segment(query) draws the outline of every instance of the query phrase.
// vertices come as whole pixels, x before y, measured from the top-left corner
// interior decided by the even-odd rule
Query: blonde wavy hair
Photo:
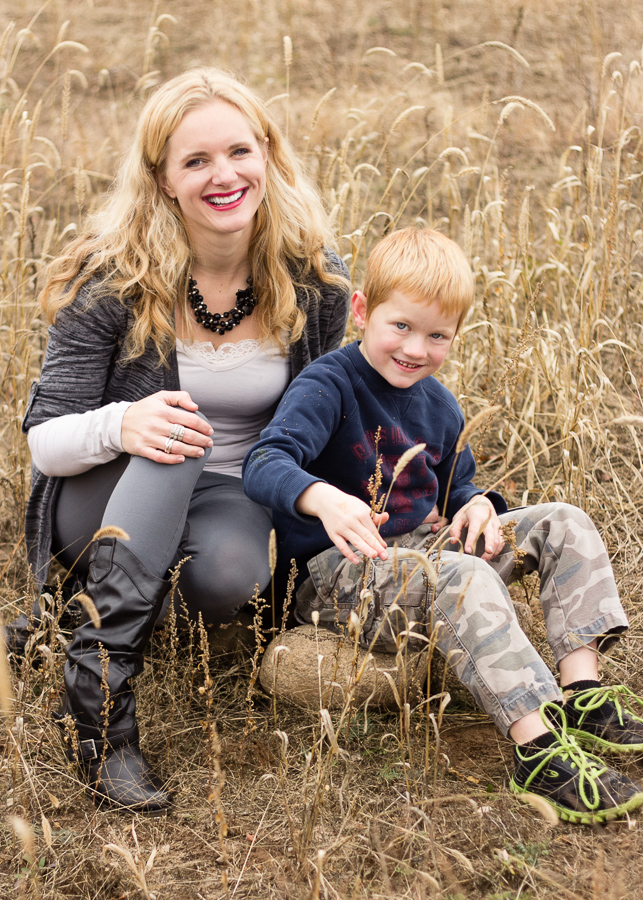
[[[220,99],[239,109],[249,123],[260,146],[268,139],[268,159],[265,196],[259,207],[249,250],[249,260],[257,301],[256,314],[262,338],[273,338],[283,349],[301,336],[307,316],[297,307],[295,288],[310,289],[311,271],[325,284],[347,285],[345,277],[329,268],[324,249],[330,241],[328,219],[318,194],[259,96],[232,76],[216,68],[193,68],[163,84],[148,100],[140,113],[134,141],[124,158],[106,203],[88,220],[83,232],[48,267],[40,303],[52,323],[58,311],[73,302],[82,286],[97,277],[107,293],[117,293],[121,300],[132,299],[134,322],[127,339],[128,359],[138,358],[152,341],[163,363],[175,340],[174,309],[178,301],[187,312],[187,283],[193,258],[188,234],[178,206],[174,206],[158,183],[166,162],[169,140],[187,112]]]

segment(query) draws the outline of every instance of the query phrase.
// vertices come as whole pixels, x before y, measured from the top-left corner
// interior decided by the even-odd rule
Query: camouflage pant
[[[331,628],[347,622],[352,610],[358,610],[362,625],[361,644],[372,649],[395,651],[400,629],[405,631],[415,649],[427,644],[427,634],[450,663],[452,670],[505,735],[513,723],[545,702],[562,698],[554,677],[519,626],[506,585],[525,573],[537,571],[540,577],[540,596],[550,645],[556,662],[598,636],[602,649],[627,627],[627,619],[619,600],[609,558],[597,530],[585,512],[567,504],[553,503],[512,510],[499,518],[503,524],[515,519],[516,552],[508,546],[490,562],[460,552],[451,544],[429,555],[438,576],[434,587],[421,569],[411,575],[416,560],[404,561],[405,549],[421,549],[435,540],[428,525],[398,539],[398,551],[387,561],[368,562],[365,580],[363,565],[354,566],[334,547],[308,561],[310,576],[297,592],[297,613],[299,620],[310,623],[316,610],[320,625]],[[387,613],[394,599],[403,612]],[[413,639],[412,634],[420,632],[426,636]]]

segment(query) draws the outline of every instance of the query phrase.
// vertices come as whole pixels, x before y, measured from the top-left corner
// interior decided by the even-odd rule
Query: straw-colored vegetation
[[[441,377],[459,398],[469,420],[483,413],[470,437],[485,488],[497,484],[513,504],[559,498],[577,504],[592,514],[608,543],[633,634],[607,666],[633,689],[643,690],[642,625],[640,609],[642,542],[641,352],[643,348],[642,61],[643,7],[618,0],[512,3],[508,0],[402,0],[398,3],[274,0],[233,4],[200,0],[52,0],[43,4],[1,1],[0,74],[0,401],[2,412],[0,557],[1,613],[5,621],[32,605],[20,525],[29,485],[29,454],[20,429],[30,382],[37,376],[47,337],[36,299],[38,276],[107,188],[141,102],[156,83],[194,63],[227,65],[265,95],[316,179],[333,216],[338,245],[357,286],[371,244],[388,228],[418,221],[439,227],[463,244],[477,275],[477,304]],[[239,898],[532,898],[641,896],[641,826],[636,819],[593,830],[554,825],[540,810],[522,807],[507,791],[510,750],[487,719],[465,703],[420,702],[400,690],[398,710],[384,714],[353,703],[350,689],[342,709],[303,712],[266,698],[258,686],[256,656],[218,657],[204,630],[169,627],[155,641],[137,688],[148,755],[176,791],[176,810],[165,820],[131,819],[94,809],[65,760],[49,718],[61,685],[63,659],[55,595],[23,665],[9,675],[0,652],[0,895],[41,898]],[[516,587],[515,597],[532,604],[535,642],[544,644],[535,583]]]

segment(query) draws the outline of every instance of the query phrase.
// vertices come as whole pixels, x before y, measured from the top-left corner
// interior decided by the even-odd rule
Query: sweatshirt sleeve
[[[502,495],[495,491],[484,491],[473,483],[476,472],[476,466],[473,454],[467,443],[460,454],[456,453],[457,444],[465,424],[463,413],[453,397],[451,397],[451,411],[454,415],[449,424],[445,438],[446,448],[441,461],[433,468],[438,479],[439,490],[437,503],[439,511],[451,520],[461,507],[475,496],[483,494],[488,497],[498,514],[506,512],[508,507]]]
[[[473,483],[476,471],[475,461],[468,443],[458,457],[454,451],[435,469],[440,487],[438,502],[438,508],[441,514],[446,505],[446,516],[450,521],[457,511],[476,495],[484,494],[490,500],[498,514],[506,512],[508,507],[502,495],[495,491],[484,491]],[[453,477],[449,478],[453,468]]]
[[[302,492],[313,483],[325,480],[305,471],[309,464],[318,457],[338,428],[344,413],[342,393],[340,386],[341,375],[324,362],[312,363],[292,382],[281,401],[270,424],[262,432],[259,440],[246,456],[243,466],[243,481],[245,493],[254,501],[303,521],[310,521],[309,517],[302,516],[295,510],[295,502]]]
[[[121,441],[121,429],[124,413],[131,404],[127,402],[109,404],[83,414],[71,414],[55,417],[31,428],[28,433],[28,441],[34,464],[45,475],[57,477],[67,477],[80,474],[97,465],[108,462],[123,452]]]

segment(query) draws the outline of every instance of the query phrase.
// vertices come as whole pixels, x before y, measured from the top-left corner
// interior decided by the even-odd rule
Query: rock
[[[286,632],[272,641],[266,649],[260,671],[260,681],[263,688],[270,696],[274,692],[277,698],[303,707],[335,709],[343,707],[352,689],[353,700],[356,705],[363,705],[368,699],[369,705],[398,710],[398,696],[402,705],[407,701],[413,706],[423,698],[423,688],[426,681],[426,652],[407,652],[400,655],[372,653],[359,649],[354,667],[354,645],[350,639],[311,625],[303,625]],[[355,674],[361,670],[366,658],[370,657],[356,683]],[[318,667],[319,655],[323,657]]]

